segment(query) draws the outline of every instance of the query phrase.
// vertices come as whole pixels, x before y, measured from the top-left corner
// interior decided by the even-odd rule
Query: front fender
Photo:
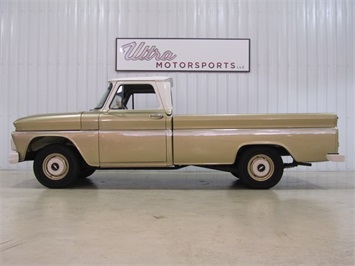
[[[34,152],[40,149],[47,145],[55,143],[70,143],[76,148],[88,165],[93,166],[99,166],[98,145],[98,131],[74,131],[52,132],[48,131],[42,132],[12,132],[12,138],[15,145],[16,151],[19,155],[19,162],[33,159],[27,155]]]

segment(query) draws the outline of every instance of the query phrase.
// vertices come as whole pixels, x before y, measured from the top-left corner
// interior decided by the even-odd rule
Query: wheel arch
[[[74,148],[81,157],[85,160],[77,146],[72,140],[66,137],[60,136],[38,136],[33,138],[30,142],[28,146],[25,160],[33,160],[37,153],[42,149],[52,144],[60,144],[66,146],[68,146]]]
[[[291,153],[286,148],[279,144],[272,144],[258,143],[254,143],[252,144],[247,144],[240,146],[237,152],[235,160],[235,162],[236,164],[238,160],[245,151],[251,148],[259,148],[257,147],[264,148],[268,148],[272,149],[277,152],[278,152],[280,156],[290,156],[292,157]]]

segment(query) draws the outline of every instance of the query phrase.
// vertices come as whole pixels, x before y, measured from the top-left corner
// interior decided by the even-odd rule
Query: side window
[[[162,108],[152,85],[148,84],[127,84],[125,85],[121,85],[118,89],[116,94],[110,106],[111,109],[118,109],[139,110],[147,110],[158,109]]]
[[[141,110],[158,109],[159,107],[159,102],[158,102],[156,94],[154,93],[145,94],[141,93],[135,93],[133,94],[132,94],[127,103],[127,105],[128,109],[133,110]]]
[[[124,96],[123,86],[120,86],[117,91],[114,98],[113,99],[110,105],[110,109],[127,109],[123,104],[123,94]]]

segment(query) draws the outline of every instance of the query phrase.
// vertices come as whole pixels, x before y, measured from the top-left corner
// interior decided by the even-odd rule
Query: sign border
[[[127,37],[123,38],[117,37],[115,40],[116,44],[115,45],[116,49],[115,50],[115,71],[118,72],[187,72],[194,73],[192,72],[201,73],[249,73],[251,70],[251,63],[250,65],[251,59],[251,42],[250,38],[140,38],[142,37],[138,38]],[[228,70],[217,71],[195,70],[169,70],[164,69],[156,70],[118,70],[117,67],[118,40],[125,40],[123,39],[145,40],[199,40],[247,40],[248,42],[249,55],[248,56],[248,63],[249,67],[248,70]]]

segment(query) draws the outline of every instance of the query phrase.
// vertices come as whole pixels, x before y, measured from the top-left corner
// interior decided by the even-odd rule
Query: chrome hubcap
[[[252,158],[248,164],[248,172],[251,178],[257,181],[265,181],[269,179],[273,175],[274,171],[274,166],[273,162],[270,157],[269,157],[265,155],[257,155],[253,157]]]
[[[48,156],[47,156],[43,164],[43,171],[48,178],[52,180],[59,180],[63,178],[67,175],[69,169],[69,165],[67,159],[60,154],[52,154]]]

